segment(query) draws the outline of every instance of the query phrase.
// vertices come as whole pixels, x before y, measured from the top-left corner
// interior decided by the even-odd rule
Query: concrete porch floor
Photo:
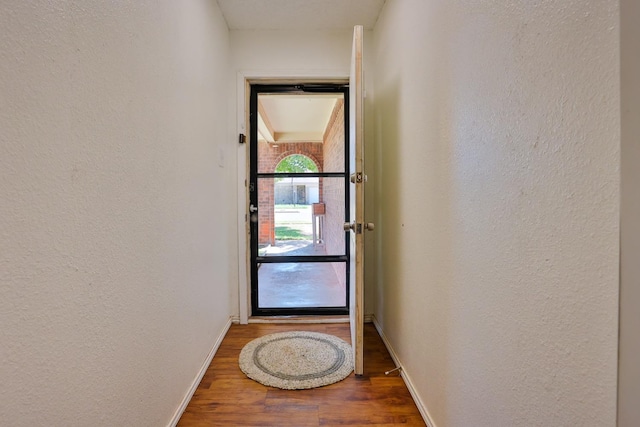
[[[346,293],[343,280],[339,280],[336,271],[344,271],[344,263],[304,263],[263,263],[258,270],[258,303],[260,308],[289,308],[298,307],[302,308],[317,307],[342,307],[346,305]],[[275,246],[269,246],[266,250],[266,256],[317,255],[326,255],[324,246],[320,245],[313,246],[311,240],[297,240],[293,241],[278,241]]]

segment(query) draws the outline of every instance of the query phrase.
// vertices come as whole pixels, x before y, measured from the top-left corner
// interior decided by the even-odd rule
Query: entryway
[[[348,84],[299,83],[276,85],[252,84],[250,99],[250,137],[249,178],[251,267],[251,315],[256,316],[293,315],[346,315],[349,311],[349,242],[343,224],[349,220],[348,144],[345,129],[349,129]]]

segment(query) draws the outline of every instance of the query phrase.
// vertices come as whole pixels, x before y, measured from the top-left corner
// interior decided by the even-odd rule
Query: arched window
[[[275,178],[275,205],[308,205],[319,202],[319,178],[315,177],[287,177],[287,178]],[[318,168],[314,161],[309,157],[302,154],[292,154],[282,159],[277,165],[275,169],[275,173],[318,173]]]
[[[293,154],[282,159],[278,164],[275,169],[275,173],[297,173],[314,172],[318,172],[318,168],[312,159],[304,155],[300,154]]]

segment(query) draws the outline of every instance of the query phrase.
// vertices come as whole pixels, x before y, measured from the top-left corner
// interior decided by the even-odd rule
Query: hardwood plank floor
[[[264,386],[246,377],[238,367],[238,359],[241,349],[251,340],[271,333],[298,330],[305,330],[331,334],[350,342],[349,324],[266,324],[232,325],[177,426],[183,427],[200,426],[353,426],[426,426],[403,381],[396,373],[385,377],[384,372],[394,368],[393,362],[373,324],[366,324],[364,338],[365,355],[364,376],[356,377],[353,373],[343,381],[324,387],[307,390],[283,390]]]

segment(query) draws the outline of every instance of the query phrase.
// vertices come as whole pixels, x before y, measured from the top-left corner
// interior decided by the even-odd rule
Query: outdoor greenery
[[[297,173],[314,172],[318,172],[317,166],[315,164],[309,157],[302,155],[298,154],[294,154],[282,159],[276,167],[275,172],[278,173]]]
[[[276,240],[307,240],[311,238],[311,236],[298,229],[285,226],[275,226],[275,234]]]

